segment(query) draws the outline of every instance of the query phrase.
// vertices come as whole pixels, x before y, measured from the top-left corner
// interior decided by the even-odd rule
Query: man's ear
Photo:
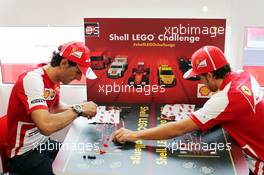
[[[68,66],[68,60],[64,58],[63,58],[60,63],[60,67],[63,69],[67,68]]]

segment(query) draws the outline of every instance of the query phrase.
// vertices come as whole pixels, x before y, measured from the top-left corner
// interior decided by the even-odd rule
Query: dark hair
[[[216,70],[211,72],[216,79],[223,79],[227,74],[231,72],[231,68],[229,63],[226,64],[226,65]],[[200,75],[205,76],[206,76],[207,73],[204,73]]]
[[[60,52],[56,51],[54,51],[52,55],[52,58],[50,64],[52,67],[56,67],[59,66],[61,61],[64,57],[60,56]],[[69,66],[75,66],[78,64],[74,62],[73,62],[69,60],[68,59]]]

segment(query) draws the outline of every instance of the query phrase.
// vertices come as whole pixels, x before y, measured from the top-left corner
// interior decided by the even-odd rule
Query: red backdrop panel
[[[84,18],[85,41],[87,46],[93,51],[104,48],[114,57],[120,55],[127,56],[128,60],[128,68],[123,77],[116,79],[111,79],[107,77],[106,73],[109,67],[101,70],[94,70],[99,77],[95,80],[87,80],[87,90],[88,100],[93,100],[97,102],[141,103],[187,103],[202,104],[208,99],[203,99],[197,98],[197,82],[193,81],[189,81],[182,78],[183,74],[179,68],[178,60],[182,57],[189,59],[194,51],[205,45],[216,45],[224,51],[225,35],[225,29],[226,23],[225,19],[152,19],[96,18]],[[177,80],[176,87],[165,88],[165,92],[154,92],[147,89],[143,92],[126,92],[117,88],[113,91],[114,85],[128,85],[128,79],[132,73],[132,68],[136,67],[138,61],[143,61],[150,70],[149,83],[151,87],[158,84],[157,70],[159,65],[166,64],[172,67]],[[165,41],[161,39],[164,35],[172,37],[172,41]],[[195,42],[191,42],[190,39],[196,38]],[[150,36],[147,39],[143,36]],[[105,89],[108,88],[107,94]],[[113,38],[114,35],[118,37]],[[112,86],[112,91],[110,92]]]

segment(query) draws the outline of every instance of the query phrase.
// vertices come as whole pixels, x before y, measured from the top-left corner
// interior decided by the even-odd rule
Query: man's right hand
[[[135,131],[130,130],[125,128],[121,128],[117,130],[112,134],[113,140],[113,141],[118,142],[122,144],[123,144],[127,141],[134,142],[138,140],[137,136],[137,132]]]
[[[82,116],[85,117],[87,117],[89,119],[93,118],[96,114],[97,112],[97,106],[94,102],[90,101],[88,102],[86,102],[82,104],[83,112]]]

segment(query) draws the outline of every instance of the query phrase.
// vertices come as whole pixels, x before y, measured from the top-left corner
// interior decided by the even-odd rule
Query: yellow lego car
[[[172,87],[176,85],[176,77],[173,73],[173,70],[171,66],[165,65],[160,65],[158,68],[158,81],[159,85],[165,85],[165,87]]]

